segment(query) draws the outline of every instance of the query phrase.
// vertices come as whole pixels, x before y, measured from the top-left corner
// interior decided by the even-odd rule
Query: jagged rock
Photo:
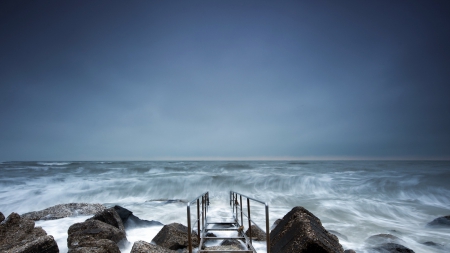
[[[165,225],[152,240],[158,245],[172,250],[176,250],[185,248],[189,246],[188,237],[188,228],[182,224],[176,223],[170,223],[172,224]],[[199,243],[196,233],[192,233],[192,248],[198,247]]]
[[[389,243],[395,243],[400,244],[398,243],[403,243],[404,241],[397,237],[393,235],[389,234],[376,234],[378,235],[374,235],[366,239],[365,242],[370,244],[375,245]]]
[[[446,216],[445,216],[437,218],[427,224],[427,226],[436,227],[450,227],[450,215]]]
[[[291,211],[287,213],[276,227],[270,234],[270,251],[280,253],[343,253],[344,251],[337,237],[326,230],[322,225],[319,219],[303,207],[294,207]]]
[[[50,253],[60,252],[56,242],[52,236],[46,234],[46,232],[40,227],[35,227],[34,221],[21,218],[21,216],[16,213],[11,213],[0,225],[0,252],[10,253],[8,252],[21,253],[35,252]]]
[[[77,203],[70,203],[66,204],[61,204],[57,205],[38,211],[31,212],[20,215],[24,218],[36,221],[41,220],[51,220],[80,215],[92,215],[105,209],[103,205],[99,204]]]
[[[85,240],[79,243],[76,248],[69,249],[68,253],[120,253],[120,251],[118,245],[112,241],[107,239],[98,239],[96,240]]]
[[[335,235],[339,238],[346,240],[348,240],[347,236],[344,235],[336,231],[332,230],[329,230],[327,231]]]
[[[414,251],[402,245],[394,243],[385,243],[373,248],[372,249],[378,252],[385,253],[414,253]]]
[[[343,252],[345,253],[355,253],[357,252],[352,249],[348,249]]]
[[[226,239],[219,245],[222,246],[234,246],[240,249],[240,250],[244,250],[246,249],[244,245],[239,241],[235,239]]]
[[[272,230],[280,223],[281,219],[277,219],[270,228],[270,230]]]
[[[101,248],[103,244],[112,245],[112,244],[102,241],[100,245],[96,243],[102,239],[113,241],[117,248],[117,244],[122,244],[127,242],[126,239],[125,232],[111,225],[98,220],[88,220],[81,223],[76,223],[69,227],[68,233],[68,237],[67,242],[69,250],[74,250],[79,247],[91,247],[89,248],[99,247]]]
[[[257,226],[255,225],[253,225],[251,226],[252,240],[259,241],[266,241],[266,233],[261,229]],[[245,233],[246,236],[250,237],[250,229],[248,229]]]
[[[173,253],[178,251],[171,250],[158,245],[156,245],[143,241],[138,241],[134,243],[130,253]]]
[[[117,228],[125,233],[125,229],[122,221],[121,218],[116,211],[115,208],[109,208],[95,214],[92,218],[87,219],[87,221],[92,220],[98,220],[110,225],[111,225]]]
[[[4,217],[3,213],[0,212],[0,223],[5,220],[5,215]]]
[[[160,226],[164,225],[163,224],[157,221],[151,220],[152,221],[144,220],[143,220],[134,215],[133,214],[132,212],[125,208],[116,205],[114,208],[119,215],[124,225],[125,229],[133,228],[138,227]]]

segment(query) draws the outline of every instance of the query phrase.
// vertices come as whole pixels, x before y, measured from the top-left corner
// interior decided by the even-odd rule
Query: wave
[[[62,166],[69,165],[72,163],[70,162],[38,162],[37,164],[45,166]]]

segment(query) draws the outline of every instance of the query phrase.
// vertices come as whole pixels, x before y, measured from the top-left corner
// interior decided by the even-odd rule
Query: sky
[[[230,0],[200,1],[121,1],[107,0],[56,1],[9,0],[0,2],[0,161],[55,160],[163,160],[222,159],[450,159],[450,3],[446,1],[237,1]]]

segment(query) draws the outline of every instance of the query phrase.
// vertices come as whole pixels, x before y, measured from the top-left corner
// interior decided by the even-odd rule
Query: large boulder
[[[178,251],[171,250],[158,245],[156,245],[143,241],[138,241],[134,243],[130,253],[174,253]]]
[[[405,243],[404,241],[397,237],[393,235],[389,234],[378,234],[370,237],[365,240],[365,243],[370,245],[372,250],[373,251],[377,252],[390,253],[413,253],[414,251],[402,245],[401,243]]]
[[[114,208],[107,208],[109,209],[105,209],[102,211],[97,213],[91,218],[87,219],[87,221],[92,220],[97,220],[113,226],[117,228],[125,233],[125,229],[122,221],[121,218]]]
[[[309,211],[302,207],[295,207],[285,215],[278,225],[274,228],[270,234],[270,251],[278,253],[343,253],[344,251],[337,237],[326,230],[322,225],[320,220]]]
[[[414,253],[414,251],[402,245],[394,243],[383,243],[385,244],[381,244],[371,249],[374,250],[375,252],[386,253]]]
[[[153,239],[153,242],[158,245],[172,250],[176,250],[186,248],[189,246],[188,237],[188,227],[178,223],[170,223],[172,224],[165,225],[158,233]],[[199,243],[196,233],[192,233],[192,248],[198,247]]]
[[[3,213],[0,212],[0,223],[5,220],[5,215],[4,217]]]
[[[81,215],[92,215],[102,211],[106,208],[100,204],[78,203],[69,203],[67,204],[61,204],[57,205],[38,211],[31,212],[20,215],[24,218],[36,221],[41,220],[52,220]]]
[[[93,219],[80,223],[76,223],[69,227],[68,234],[67,245],[68,243],[69,252],[80,252],[76,248],[104,248],[111,247],[115,249],[110,252],[114,252],[119,249],[117,244],[122,244],[127,242],[126,239],[125,232],[116,227],[101,221]],[[102,239],[109,240],[113,242],[113,244],[102,241]],[[101,240],[101,245],[97,244]],[[107,250],[103,252],[109,252]],[[114,244],[116,246],[111,246]]]
[[[256,225],[252,225],[251,228],[251,234],[252,240],[259,241],[266,241],[266,235],[265,231],[264,231],[257,226]],[[250,229],[248,229],[245,233],[246,236],[250,237]]]
[[[449,227],[450,229],[450,215],[446,216],[445,216],[437,218],[427,224],[427,226],[436,227]]]
[[[96,240],[87,240],[81,241],[79,245],[78,244],[76,248],[69,249],[69,253],[120,253],[119,246],[118,248],[117,244],[110,240],[104,239],[98,239]]]
[[[133,228],[138,227],[160,226],[164,225],[163,224],[157,221],[151,220],[152,221],[144,220],[143,220],[134,215],[133,214],[132,212],[127,209],[117,205],[113,207],[116,212],[117,212],[121,219],[124,225],[125,229]]]
[[[8,252],[21,253],[41,252],[44,253],[53,253],[60,252],[56,242],[52,236],[46,234],[46,232],[40,227],[35,227],[34,221],[21,218],[21,216],[16,213],[11,213],[7,218],[0,223],[0,252],[10,253]]]

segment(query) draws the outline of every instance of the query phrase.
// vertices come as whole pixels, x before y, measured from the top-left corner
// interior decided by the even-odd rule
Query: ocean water
[[[101,203],[108,207],[118,205],[125,207],[142,219],[156,220],[165,224],[176,222],[187,225],[186,204],[180,201],[167,202],[163,200],[190,200],[207,191],[211,194],[211,213],[229,209],[229,191],[233,190],[269,203],[270,224],[282,217],[295,206],[303,206],[316,215],[326,229],[335,231],[340,234],[340,242],[345,249],[353,248],[357,252],[372,252],[364,240],[375,234],[390,233],[402,239],[404,245],[418,252],[450,252],[450,228],[427,228],[427,223],[438,217],[450,214],[450,162],[446,161],[235,161],[202,161],[170,162],[155,161],[148,162],[0,162],[0,211],[6,216],[12,212],[23,213],[40,210],[58,204],[76,202]],[[36,222],[37,226],[41,226],[56,239],[61,252],[67,252],[67,229],[71,224],[86,220],[86,215],[57,220]],[[153,227],[127,230],[127,238],[132,243],[138,240],[150,241],[162,227]],[[252,212],[259,225],[264,228],[264,209],[255,205]],[[264,244],[257,244],[258,253],[266,251]],[[430,241],[437,243],[440,247],[428,246],[422,243]],[[129,253],[131,246],[121,251]]]

